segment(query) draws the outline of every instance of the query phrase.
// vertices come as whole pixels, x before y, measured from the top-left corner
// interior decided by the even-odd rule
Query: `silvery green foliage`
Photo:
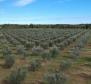
[[[33,60],[28,66],[28,70],[30,71],[34,71],[33,72],[37,70],[41,67],[41,60],[39,59],[35,59],[37,60]]]
[[[90,34],[88,33],[90,32],[86,32],[80,39],[77,45],[80,49],[83,48],[86,44]]]
[[[7,42],[4,35],[0,32],[0,41],[1,45],[4,44],[8,43]]]
[[[31,43],[27,41],[25,44],[25,46],[27,50],[31,47]]]
[[[0,39],[3,39],[4,37],[4,36],[0,31]]]
[[[49,51],[50,50],[44,50],[41,55],[41,56],[45,61],[46,59],[49,60],[51,59],[51,55]]]
[[[25,45],[26,49],[29,49],[33,47],[34,46],[34,42],[29,42],[27,41]]]
[[[43,53],[43,48],[40,46],[34,46],[32,49],[32,55],[41,55],[42,51]]]
[[[89,32],[85,32],[85,34],[81,36],[78,42],[74,48],[73,49],[71,53],[71,57],[74,59],[75,59],[79,58],[81,49],[84,47],[87,42],[87,41],[89,37]]]
[[[71,60],[63,60],[62,62],[61,60],[60,66],[60,70],[63,71],[67,70],[71,67],[72,63]]]
[[[47,42],[41,42],[40,46],[44,49],[48,49],[49,46]]]
[[[27,72],[28,71],[24,68],[21,68],[17,69],[11,72],[9,76],[4,80],[5,84],[22,84],[22,81],[25,79]]]
[[[43,81],[44,81],[44,84],[66,84],[67,80],[66,76],[62,73],[56,72],[47,72],[49,73],[45,74]]]
[[[10,68],[14,65],[15,61],[14,56],[10,55],[6,55],[5,57],[4,55],[5,62],[3,67],[8,68]]]
[[[64,43],[61,43],[56,45],[58,46],[60,50],[63,50],[64,48]]]
[[[25,46],[19,45],[17,48],[17,52],[21,57],[22,58],[26,59],[24,58],[28,56],[28,53],[24,47]]]
[[[6,68],[11,68],[15,62],[14,56],[12,54],[10,49],[8,48],[10,47],[4,47],[3,50],[3,55],[5,62],[3,67]]]
[[[17,50],[18,55],[19,54],[23,54],[25,50],[24,46],[22,45],[18,45]]]
[[[52,58],[54,58],[60,54],[60,51],[56,45],[54,45],[54,46],[50,48],[50,54]]]
[[[8,46],[4,46],[2,50],[3,56],[10,55],[11,54],[11,50]]]
[[[71,52],[71,58],[75,59],[79,58],[80,54],[80,50],[79,47],[74,47]]]
[[[49,47],[53,47],[53,41],[51,39],[49,42]]]
[[[29,48],[29,46],[32,46],[31,42],[34,42],[36,44],[37,41],[38,43],[37,47],[40,43],[41,44],[43,48],[47,48],[51,45],[48,45],[52,43],[51,42],[56,44],[60,44],[62,42],[65,44],[63,45],[64,47],[69,44],[68,39],[67,41],[68,38],[73,39],[72,37],[75,36],[74,38],[76,38],[76,35],[80,32],[82,32],[86,30],[81,31],[81,29],[76,30],[72,29],[66,29],[68,30],[60,29],[54,29],[50,28],[46,29],[40,28],[36,28],[30,29],[32,28],[28,29],[7,29],[9,30],[4,29],[3,32],[8,39],[7,40],[11,43],[15,45],[15,43],[17,47],[17,44],[21,44],[20,43],[24,45],[25,46],[27,47],[25,48]],[[65,41],[65,42],[62,41],[66,40]],[[45,44],[42,44],[43,43]]]

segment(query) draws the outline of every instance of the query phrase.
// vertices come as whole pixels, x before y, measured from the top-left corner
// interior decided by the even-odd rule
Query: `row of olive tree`
[[[65,28],[63,29],[68,28],[73,28],[71,29],[80,28],[87,29],[91,27],[91,24],[79,24],[75,25],[69,24],[22,24],[24,25],[18,24],[4,24],[0,26],[0,27],[5,28]]]

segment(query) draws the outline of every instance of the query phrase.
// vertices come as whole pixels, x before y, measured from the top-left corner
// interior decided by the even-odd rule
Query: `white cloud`
[[[15,6],[25,6],[30,4],[34,2],[36,0],[17,0],[15,4]]]

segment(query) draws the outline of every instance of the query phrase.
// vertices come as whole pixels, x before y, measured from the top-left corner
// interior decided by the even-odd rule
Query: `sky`
[[[32,24],[30,23],[35,24],[76,24],[91,23],[91,0],[0,0],[0,24]]]

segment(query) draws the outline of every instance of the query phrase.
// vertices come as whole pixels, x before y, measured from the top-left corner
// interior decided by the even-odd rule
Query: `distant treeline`
[[[89,29],[91,28],[91,24],[81,24],[77,25],[63,24],[31,24],[27,25],[13,24],[2,24],[4,25],[0,25],[0,28],[74,28],[72,29],[76,28]]]

